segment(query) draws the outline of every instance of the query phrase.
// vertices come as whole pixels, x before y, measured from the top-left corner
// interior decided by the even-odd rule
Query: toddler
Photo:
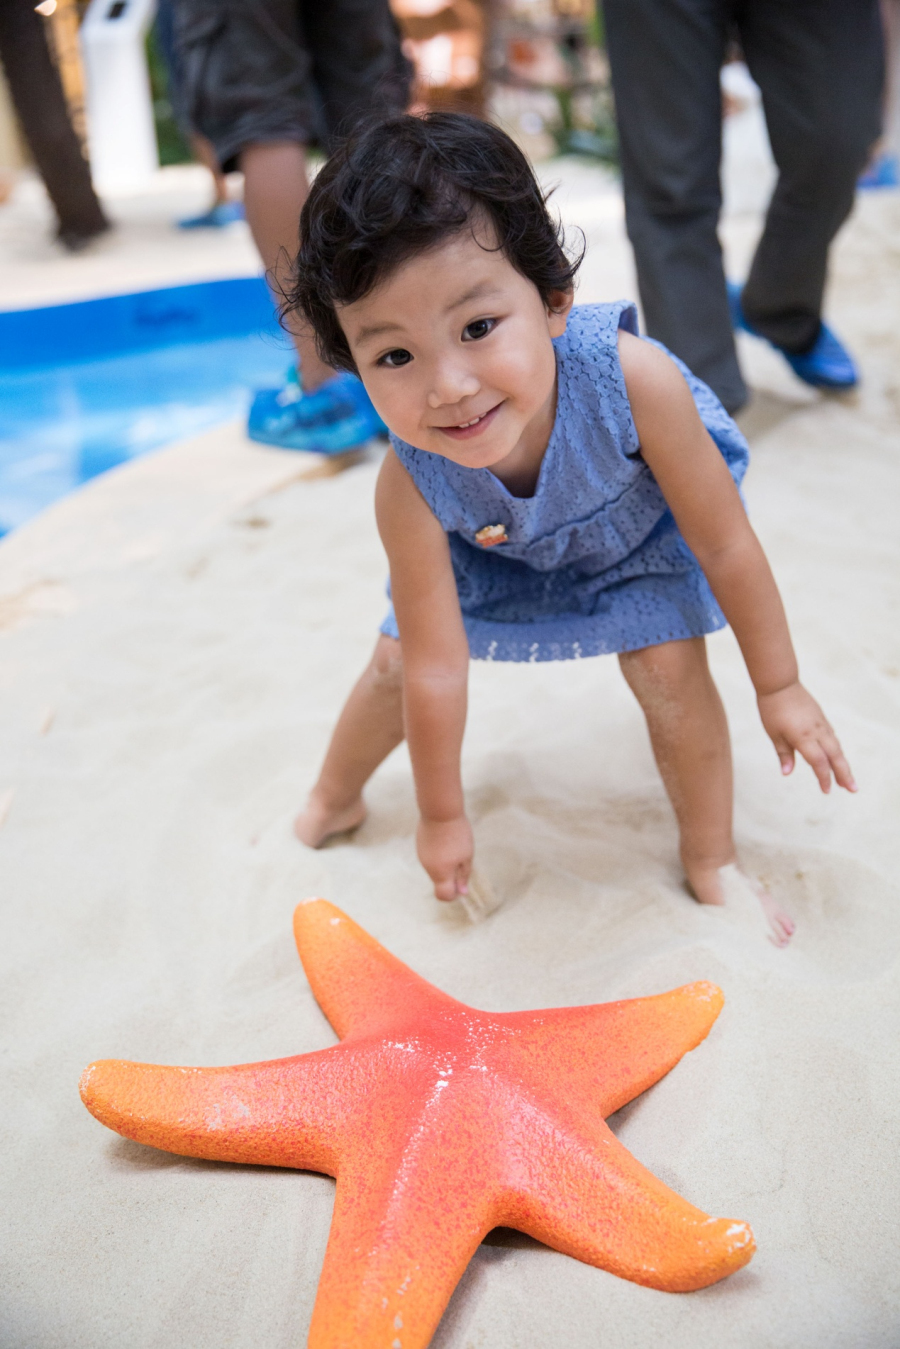
[[[392,437],[376,489],[377,522],[389,560],[391,605],[373,656],[342,711],[316,785],[294,828],[311,847],[359,825],[365,813],[361,790],[376,768],[406,736],[411,754],[419,810],[418,855],[442,901],[466,893],[474,852],[460,772],[469,658],[542,662],[615,653],[646,718],[653,750],[679,825],[681,858],[689,887],[701,903],[721,904],[738,877],[732,833],[732,770],[726,716],[707,664],[704,635],[731,623],[756,691],[761,719],[787,775],[799,751],[827,793],[832,779],[854,792],[851,770],[822,711],[801,683],[779,592],[738,494],[748,457],[746,442],[715,396],[660,344],[638,337],[635,308],[626,302],[572,307],[577,261],[570,260],[525,156],[500,129],[465,115],[393,116],[360,131],[327,161],[303,209],[295,284],[286,305],[310,324],[325,362],[359,376]],[[752,885],[777,943],[786,943],[795,926],[769,893]]]

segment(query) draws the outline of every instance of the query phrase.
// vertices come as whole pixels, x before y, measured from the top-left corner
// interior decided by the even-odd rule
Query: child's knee
[[[642,706],[656,706],[678,700],[699,677],[705,679],[709,676],[703,638],[669,642],[619,654],[619,661],[624,677]]]
[[[380,686],[388,690],[395,689],[399,691],[402,687],[403,673],[402,651],[400,641],[392,637],[380,636],[370,667],[373,680]]]

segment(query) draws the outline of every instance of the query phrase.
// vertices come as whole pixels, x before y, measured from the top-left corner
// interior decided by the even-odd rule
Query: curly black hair
[[[357,372],[336,308],[363,298],[405,260],[430,249],[480,219],[491,224],[498,245],[513,266],[536,287],[547,305],[553,292],[570,291],[583,255],[567,257],[561,225],[552,218],[528,160],[507,134],[495,126],[465,114],[434,112],[424,116],[394,115],[360,127],[335,150],[314,181],[300,218],[301,243],[292,278],[281,307],[282,318],[298,312],[312,327],[321,358],[334,368]]]

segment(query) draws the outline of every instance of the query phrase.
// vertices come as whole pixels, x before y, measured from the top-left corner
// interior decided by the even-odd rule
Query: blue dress
[[[487,469],[470,469],[391,437],[393,448],[448,535],[461,608],[472,658],[531,662],[569,659],[631,650],[710,633],[726,622],[697,561],[683,539],[655,479],[642,458],[618,354],[618,328],[637,334],[637,315],[633,304],[621,302],[574,307],[564,335],[554,341],[558,375],[558,398],[555,422],[532,498],[517,498]],[[736,483],[740,484],[748,463],[747,443],[712,391],[672,356],[688,383],[702,420],[723,455]],[[399,636],[392,606],[380,630],[388,636]]]

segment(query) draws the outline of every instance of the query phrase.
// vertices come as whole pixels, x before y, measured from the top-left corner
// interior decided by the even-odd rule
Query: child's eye
[[[407,364],[412,360],[411,353],[404,349],[395,349],[386,353],[378,360],[377,364],[391,368],[398,368]]]
[[[496,325],[496,319],[490,318],[482,318],[474,321],[466,326],[463,332],[463,339],[471,341],[479,340],[489,334]]]

